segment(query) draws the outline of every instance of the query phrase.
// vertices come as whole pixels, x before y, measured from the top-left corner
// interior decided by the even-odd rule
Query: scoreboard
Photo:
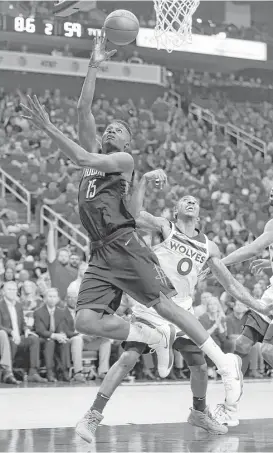
[[[47,36],[54,36],[70,38],[81,38],[86,39],[90,38],[97,29],[93,28],[89,25],[78,22],[67,21],[59,19],[49,20],[36,17],[27,17],[19,16],[15,17],[0,15],[0,31],[11,32],[15,32],[19,34],[24,34],[33,35],[37,34]]]

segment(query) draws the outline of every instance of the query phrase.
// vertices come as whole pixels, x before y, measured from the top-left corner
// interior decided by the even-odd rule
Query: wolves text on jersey
[[[191,259],[202,264],[205,262],[206,258],[206,254],[200,253],[199,251],[195,251],[189,247],[186,246],[178,242],[171,238],[170,243],[170,248],[176,252],[181,253],[179,254],[185,255]]]

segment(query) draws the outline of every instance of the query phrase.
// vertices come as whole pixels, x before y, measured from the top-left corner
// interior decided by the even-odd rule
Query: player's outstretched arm
[[[135,186],[132,193],[129,204],[128,208],[131,213],[136,220],[144,209],[144,200],[148,183],[152,181],[162,188],[164,187],[167,182],[167,175],[162,169],[158,169],[145,173],[140,180]]]
[[[148,232],[163,232],[165,228],[166,229],[170,230],[170,225],[167,219],[166,219],[162,217],[156,217],[146,211],[141,211],[139,215],[136,220],[136,225],[138,229],[144,230]]]
[[[66,136],[57,128],[52,124],[44,107],[39,102],[36,96],[32,99],[28,96],[28,106],[21,104],[22,107],[25,114],[23,117],[33,122],[36,127],[46,132],[46,133],[57,145],[64,153],[67,157],[79,167],[90,167],[96,170],[107,173],[110,172],[119,172],[128,174],[130,178],[134,167],[134,161],[131,155],[124,152],[114,153],[110,155],[96,154],[98,153],[91,154]]]
[[[267,306],[263,303],[254,299],[246,288],[234,278],[221,259],[220,252],[217,245],[210,240],[209,247],[210,256],[207,263],[211,270],[213,274],[221,284],[224,288],[231,296],[240,301],[250,308],[268,316],[273,313],[273,306]]]
[[[222,262],[227,266],[237,263],[246,261],[258,255],[264,251],[268,247],[273,243],[273,220],[270,220],[267,224],[265,228],[264,233],[262,234],[255,240],[251,243],[244,246],[233,252],[229,255],[223,258]]]
[[[93,39],[92,48],[92,52],[88,68],[88,70],[77,106],[78,114],[78,127],[80,144],[89,152],[97,152],[96,127],[95,120],[91,110],[94,96],[96,79],[99,66],[104,62],[112,57],[116,51],[106,52],[106,37],[103,29],[100,37],[97,32]]]

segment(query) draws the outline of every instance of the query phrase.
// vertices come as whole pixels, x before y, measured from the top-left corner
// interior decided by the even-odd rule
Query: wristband
[[[100,64],[89,64],[88,66],[89,68],[93,68],[98,69],[99,65]]]

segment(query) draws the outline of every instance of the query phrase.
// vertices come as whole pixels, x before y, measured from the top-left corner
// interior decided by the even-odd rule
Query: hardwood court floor
[[[191,427],[186,421],[191,403],[190,385],[184,383],[152,385],[124,385],[119,388],[106,409],[102,427],[98,429],[96,443],[91,448],[76,435],[74,429],[75,424],[92,402],[97,391],[97,386],[70,386],[11,388],[0,388],[0,452],[125,452],[227,452],[273,452],[273,379],[267,381],[246,382],[240,410],[241,422],[238,427],[231,428],[226,436],[211,436],[202,430]],[[223,389],[221,383],[209,383],[208,400],[212,408],[223,399]]]

